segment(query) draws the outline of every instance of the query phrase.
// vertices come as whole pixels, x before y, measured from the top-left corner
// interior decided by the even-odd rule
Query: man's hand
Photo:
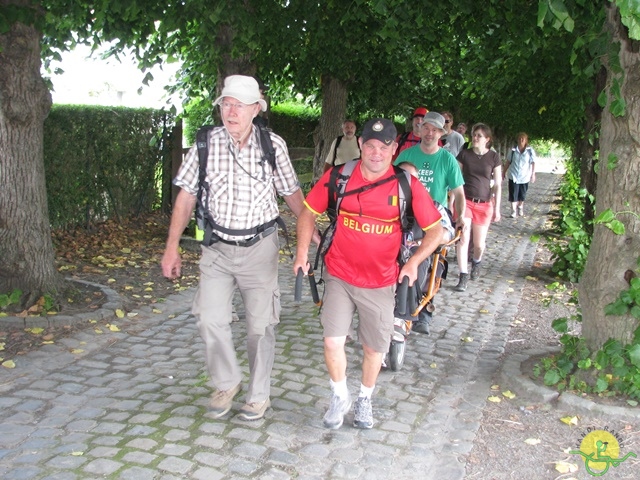
[[[170,249],[166,249],[163,255],[161,263],[162,270],[163,276],[172,280],[181,276],[181,259],[180,255],[177,250]]]

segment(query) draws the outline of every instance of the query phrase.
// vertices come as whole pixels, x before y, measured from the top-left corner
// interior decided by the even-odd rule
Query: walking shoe
[[[325,427],[331,429],[337,429],[342,426],[345,414],[350,410],[352,403],[350,394],[346,399],[342,399],[335,394],[332,395],[329,408],[325,414],[323,420]]]
[[[518,206],[518,215],[520,216],[524,216],[523,208],[522,204],[521,206]]]
[[[372,407],[370,399],[366,397],[358,397],[354,407],[354,417],[353,426],[357,428],[365,429],[369,429],[373,427]]]
[[[475,262],[477,261],[472,261],[472,268],[470,274],[470,279],[472,280],[476,280],[480,275],[480,267],[481,261]]]
[[[466,273],[461,273],[459,277],[459,281],[455,288],[456,291],[462,292],[466,291],[468,282],[468,274]]]
[[[260,419],[264,416],[266,411],[270,406],[270,399],[268,398],[261,402],[254,402],[245,404],[240,410],[238,417],[242,419],[251,421]]]
[[[230,411],[234,397],[241,391],[241,385],[239,384],[228,390],[218,390],[213,394],[209,404],[209,410],[212,414],[212,418],[216,419],[221,417]]]
[[[412,331],[415,332],[429,335],[429,331],[428,322],[426,321],[421,320],[419,321],[413,321],[412,324]]]
[[[512,210],[512,212],[510,216],[512,218],[516,218],[517,215],[516,210]]]

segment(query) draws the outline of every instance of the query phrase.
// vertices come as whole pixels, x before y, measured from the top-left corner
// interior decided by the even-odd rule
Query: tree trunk
[[[596,152],[600,148],[598,136],[594,134],[597,130],[602,117],[602,108],[598,103],[598,97],[605,87],[607,79],[607,73],[606,68],[602,67],[596,75],[594,81],[594,89],[591,102],[586,109],[584,128],[579,136],[576,146],[575,158],[577,158],[580,166],[580,187],[584,189],[595,197],[597,185],[597,174],[596,169],[597,163]],[[593,233],[592,226],[589,222],[595,218],[595,212],[592,204],[587,198],[585,201],[585,218],[588,230],[592,230],[588,233]]]
[[[34,28],[17,22],[0,38],[0,294],[19,289],[23,292],[22,306],[28,306],[43,294],[56,294],[62,282],[54,266],[54,253],[48,216],[43,151],[43,135],[44,121],[51,107],[51,96],[40,74],[40,33]]]
[[[640,150],[640,43],[629,39],[625,28],[620,21],[618,9],[610,3],[607,8],[607,27],[610,31],[614,42],[619,42],[621,46],[619,55],[624,77],[618,76],[621,81],[621,95],[626,101],[626,111],[624,116],[614,118],[609,109],[612,99],[610,92],[607,108],[603,111],[600,145],[598,180],[598,194],[596,200],[596,211],[602,212],[610,208],[624,225],[626,233],[617,235],[603,225],[596,225],[591,246],[579,289],[581,307],[583,318],[583,334],[589,347],[595,350],[611,337],[625,344],[630,343],[639,322],[630,315],[618,316],[605,316],[604,307],[615,300],[621,291],[629,289],[628,277],[637,267],[637,261],[640,251]],[[616,168],[611,169],[607,166],[609,157],[613,154],[618,159]],[[608,68],[608,92],[617,75]]]
[[[342,133],[341,128],[342,123],[345,119],[348,93],[347,87],[345,83],[328,75],[322,75],[321,79],[322,95],[322,107],[320,121],[314,133],[315,152],[313,165],[314,167],[313,182],[317,181],[323,173],[324,165],[324,161],[328,155],[331,144],[336,137]]]

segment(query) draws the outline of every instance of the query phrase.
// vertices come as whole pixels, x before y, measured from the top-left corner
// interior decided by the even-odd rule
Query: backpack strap
[[[276,158],[275,151],[268,128],[262,125],[256,125],[258,129],[261,148],[263,151],[263,160],[266,160],[271,167],[274,172],[276,171]]]
[[[401,136],[398,143],[397,151],[400,151],[401,148],[407,140],[410,133],[411,132],[404,132]]]
[[[206,179],[206,174],[208,158],[208,139],[209,133],[214,127],[211,125],[207,125],[198,129],[196,136],[196,144],[198,152],[199,162],[199,177],[196,212],[196,221],[198,226],[204,233],[203,244],[210,245],[212,234],[211,220],[208,208],[209,200],[209,185]]]
[[[345,135],[340,135],[336,138],[336,142],[334,148],[333,155],[333,159],[331,165],[334,166],[335,166],[335,162],[337,158],[337,151],[340,144],[344,136]]]
[[[399,200],[400,216],[401,225],[404,232],[410,231],[415,221],[412,205],[411,174],[400,167],[394,165],[394,169],[396,176],[398,179],[399,189],[398,196]]]
[[[327,210],[327,214],[332,222],[337,216],[342,199],[345,195],[346,186],[359,160],[353,160],[341,165],[335,166],[331,169],[329,180],[327,185],[329,193],[329,201]]]

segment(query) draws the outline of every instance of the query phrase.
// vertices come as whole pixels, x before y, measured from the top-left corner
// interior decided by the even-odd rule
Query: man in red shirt
[[[399,279],[408,276],[411,284],[417,279],[418,265],[436,249],[442,238],[441,217],[430,196],[418,179],[411,175],[412,207],[415,220],[425,233],[422,243],[418,250],[400,270],[397,260],[402,238],[402,231],[397,198],[400,187],[391,161],[397,147],[395,140],[397,133],[392,121],[376,118],[366,123],[360,138],[361,156],[349,180],[337,214],[336,231],[331,245],[324,259],[326,267],[325,290],[321,319],[323,327],[325,361],[329,373],[332,396],[329,408],[324,417],[324,425],[328,428],[339,428],[352,404],[346,378],[347,361],[344,347],[355,310],[359,315],[358,336],[363,348],[361,387],[354,409],[354,426],[358,428],[371,428],[373,424],[371,397],[381,366],[383,354],[388,351],[394,320],[394,294]],[[298,218],[297,231],[298,239],[294,273],[301,269],[308,272],[308,250],[315,227],[315,218],[328,209],[330,172],[325,172],[306,198],[305,207]],[[359,189],[359,194],[348,194]]]
[[[421,143],[420,126],[424,117],[430,111],[422,106],[416,108],[413,113],[412,120],[412,131],[406,132],[397,136],[396,141],[398,146],[393,157],[394,162],[401,151]]]

